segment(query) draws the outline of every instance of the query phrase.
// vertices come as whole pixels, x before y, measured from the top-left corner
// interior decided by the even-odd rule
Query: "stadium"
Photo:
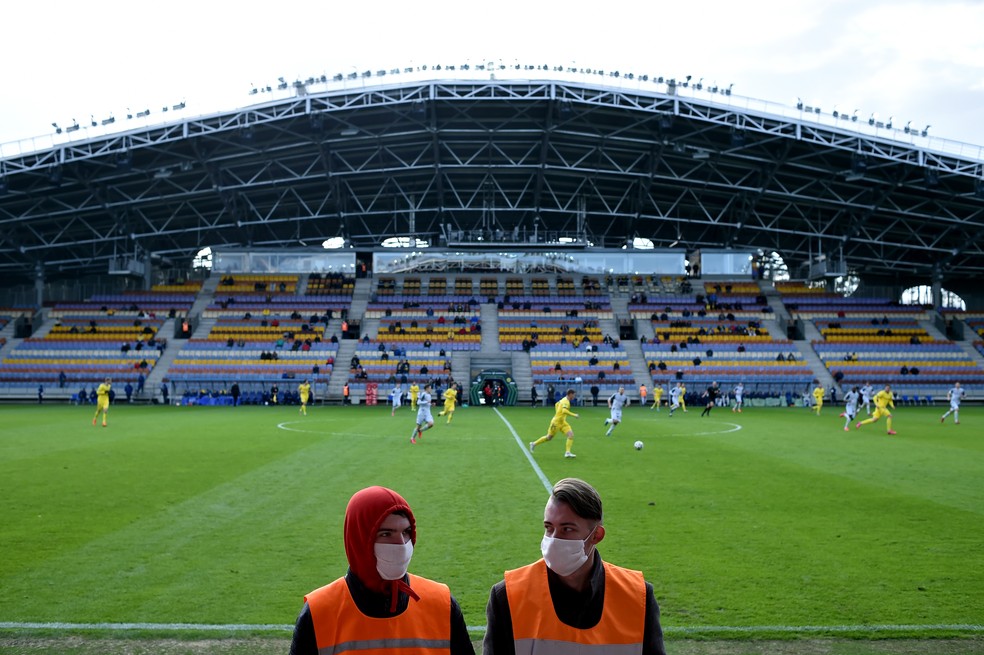
[[[331,530],[352,489],[380,478],[341,472],[368,460],[393,470],[384,452],[407,445],[409,414],[395,427],[386,410],[395,385],[460,386],[458,419],[438,422],[430,461],[415,450],[392,476],[420,500],[420,517],[439,523],[470,516],[488,488],[526,515],[524,536],[535,546],[545,483],[568,475],[558,449],[524,450],[550,420],[545,408],[574,388],[579,476],[602,480],[618,521],[659,506],[680,549],[667,548],[648,519],[615,556],[654,577],[668,643],[680,652],[703,639],[922,638],[974,653],[981,640],[980,491],[970,484],[981,465],[974,406],[984,395],[984,149],[931,136],[923,130],[805,105],[787,106],[736,95],[728,86],[614,70],[489,62],[409,66],[299,79],[256,90],[250,107],[209,115],[133,115],[128,122],[63,127],[46,142],[0,149],[0,326],[0,397],[13,430],[5,440],[4,488],[18,555],[0,574],[9,593],[0,613],[3,634],[49,634],[57,624],[95,639],[128,624],[155,636],[186,625],[186,634],[259,635],[280,648],[304,593],[331,578],[287,526],[328,506]],[[457,593],[473,636],[481,641],[488,586],[527,552],[495,558],[496,571],[476,572],[422,549],[422,567]],[[837,418],[839,397],[867,383],[892,386],[899,435],[887,454],[882,423],[855,429]],[[131,579],[144,587],[123,606],[107,600],[20,602],[83,555],[91,570],[66,577],[99,595]],[[672,429],[641,388],[670,390],[681,381],[691,408],[713,382],[729,393],[705,425],[679,414]],[[635,404],[612,442],[589,435],[607,414],[606,399],[621,386]],[[218,561],[218,588],[239,597],[272,596],[230,613],[190,581]],[[272,527],[294,539],[276,546],[297,569],[271,586],[277,563],[251,535]],[[276,480],[292,470],[317,479],[320,465],[334,472],[322,498]],[[92,436],[95,389],[108,377],[114,386],[108,430]],[[225,528],[264,575],[238,581]],[[938,435],[956,382],[965,390],[966,419]],[[309,379],[313,390],[308,428],[298,427],[297,386]],[[91,487],[66,473],[63,487],[43,475],[55,465],[100,478]],[[322,543],[336,576],[345,569],[337,531]],[[857,553],[870,548],[874,558],[919,575],[895,578]],[[808,412],[816,386],[832,408],[818,421]],[[451,526],[439,526],[449,552],[468,546]],[[747,584],[752,595],[775,596],[753,611],[736,589]],[[73,533],[29,521],[52,511]],[[727,411],[739,382],[745,391],[743,414]],[[799,553],[785,556],[748,521]],[[76,492],[93,514],[90,523],[68,501]],[[441,450],[442,436],[454,430],[469,437]],[[859,575],[863,601],[842,598]],[[680,577],[656,574],[669,561],[680,567]],[[747,549],[722,546],[719,539],[746,540]],[[852,543],[833,544],[852,525]],[[424,484],[420,473],[447,471]],[[705,595],[687,609],[694,588]]]

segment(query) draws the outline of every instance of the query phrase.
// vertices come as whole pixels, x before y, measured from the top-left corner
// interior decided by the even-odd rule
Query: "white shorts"
[[[418,406],[417,421],[418,425],[434,422],[430,406]]]
[[[402,398],[402,396],[393,396],[392,399],[392,407],[397,408],[401,406]]]
[[[622,409],[617,409],[613,408],[610,412],[610,417],[612,422],[621,422],[622,418]]]
[[[951,401],[950,406],[950,410],[953,411],[958,411],[959,409],[959,402],[955,402]]]

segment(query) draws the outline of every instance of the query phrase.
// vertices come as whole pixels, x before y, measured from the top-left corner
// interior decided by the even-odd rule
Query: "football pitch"
[[[0,635],[121,634],[136,638],[273,637],[287,641],[304,594],[345,573],[342,525],[346,501],[359,488],[380,483],[401,492],[415,511],[419,535],[410,571],[448,583],[476,640],[483,635],[488,590],[505,571],[537,560],[548,485],[566,476],[581,477],[596,486],[604,499],[607,534],[599,549],[605,560],[642,571],[653,584],[671,654],[703,640],[754,642],[807,639],[951,639],[984,649],[984,444],[978,408],[965,408],[959,425],[939,423],[942,408],[904,407],[895,410],[896,436],[886,436],[884,422],[844,432],[839,407],[826,406],[820,418],[803,408],[751,408],[740,414],[719,408],[702,419],[699,407],[674,415],[631,406],[611,437],[604,436],[605,407],[577,408],[582,417],[573,421],[576,459],[564,459],[562,439],[543,444],[531,455],[526,444],[545,432],[551,409],[460,407],[449,426],[442,417],[415,447],[408,442],[415,417],[405,406],[392,418],[388,407],[315,406],[303,417],[296,407],[200,407],[112,406],[107,429],[91,425],[94,407],[0,405]]]

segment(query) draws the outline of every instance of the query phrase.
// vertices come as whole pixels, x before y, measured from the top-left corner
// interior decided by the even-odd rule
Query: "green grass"
[[[493,410],[460,408],[450,427],[439,421],[416,448],[407,443],[413,420],[406,408],[393,419],[386,408],[315,407],[303,418],[295,408],[112,407],[109,429],[93,428],[87,407],[0,406],[0,622],[101,623],[292,624],[305,593],[343,574],[342,521],[351,493],[372,483],[390,486],[406,496],[418,519],[418,540],[411,571],[447,582],[463,607],[468,625],[482,627],[488,591],[504,571],[538,559],[546,490],[527,458],[524,444],[543,433],[551,414],[543,409],[507,408],[502,413],[520,436],[521,445]],[[895,416],[896,437],[886,437],[883,423],[845,433],[833,407],[818,418],[801,408],[751,409],[740,415],[716,409],[711,418],[630,408],[612,438],[603,437],[603,409],[587,408],[574,422],[576,460],[564,460],[561,440],[539,446],[534,459],[551,482],[572,474],[597,486],[605,502],[607,535],[599,550],[611,562],[642,570],[654,585],[668,639],[838,637],[980,637],[980,630],[941,626],[980,626],[984,606],[984,447],[973,407],[964,411],[962,426],[940,425],[937,409],[900,407]],[[641,452],[630,447],[637,438],[647,444]],[[889,630],[870,626],[912,626]]]

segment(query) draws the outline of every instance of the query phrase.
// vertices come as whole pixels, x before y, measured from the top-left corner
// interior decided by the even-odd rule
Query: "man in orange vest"
[[[602,653],[613,651],[645,655],[665,655],[658,605],[651,584],[645,581],[641,572],[622,568],[603,561],[595,546],[604,539],[602,503],[597,491],[588,483],[573,477],[556,482],[544,511],[544,536],[541,543],[543,558],[530,565],[506,572],[503,580],[492,587],[487,607],[487,629],[483,646],[483,655],[514,655],[519,652],[573,652],[577,648]]]
[[[344,519],[344,542],[349,568],[345,576],[306,595],[305,604],[297,620],[290,649],[291,655],[317,655],[339,647],[369,653],[397,652],[407,655],[475,655],[460,607],[446,585],[407,573],[416,538],[415,518],[407,502],[397,492],[375,485],[359,491],[349,500]]]

